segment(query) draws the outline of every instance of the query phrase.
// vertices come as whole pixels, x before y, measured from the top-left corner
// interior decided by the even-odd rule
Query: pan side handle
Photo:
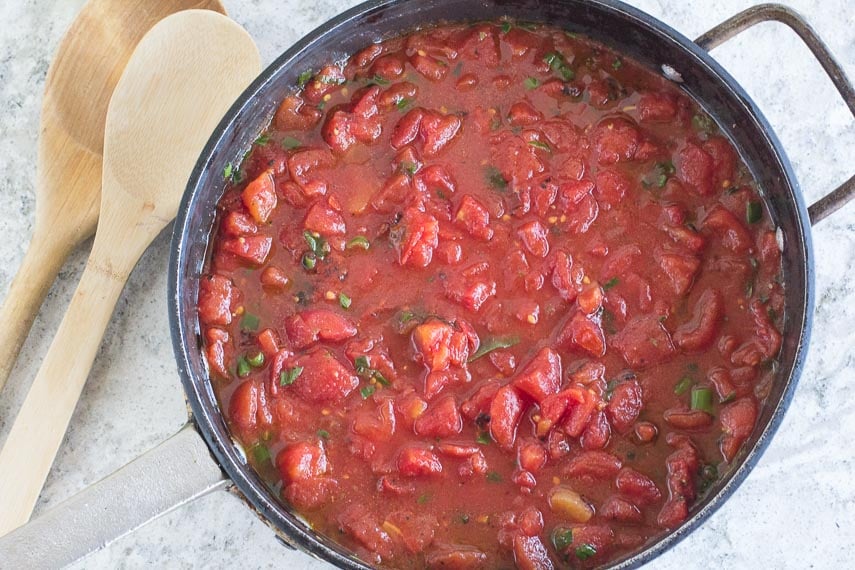
[[[99,549],[159,516],[210,492],[224,487],[230,483],[212,457],[204,441],[191,422],[187,423],[178,433],[117,471],[15,530],[0,538],[0,569],[38,568],[61,568]]]
[[[694,42],[706,51],[711,50],[745,30],[756,24],[769,21],[777,21],[790,27],[802,40],[814,55],[829,77],[853,115],[855,117],[855,88],[827,46],[810,25],[800,14],[788,7],[778,4],[761,4],[740,12],[697,38]],[[813,226],[842,207],[855,197],[855,174],[837,188],[807,208]]]

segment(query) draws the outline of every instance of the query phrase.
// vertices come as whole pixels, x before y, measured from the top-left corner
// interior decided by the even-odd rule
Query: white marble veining
[[[849,279],[855,269],[855,208],[852,204],[814,230],[817,300],[812,344],[802,379],[783,425],[765,455],[737,493],[695,533],[648,567],[671,570],[711,568],[851,568],[855,549],[855,383],[855,287]],[[177,431],[187,418],[167,329],[165,272],[169,247],[168,235],[164,233],[144,255],[122,295],[65,440],[37,508],[36,515],[122,465]],[[805,47],[785,27],[766,23],[715,51],[715,57],[741,82],[766,114],[790,155],[809,203],[855,172],[855,122]],[[33,223],[35,165],[40,99],[50,58],[83,0],[2,0],[3,25],[0,29],[0,293],[4,295],[25,251]],[[233,496],[218,492],[151,523],[74,566],[78,568],[324,568],[328,566],[281,547],[271,531]],[[224,0],[230,14],[253,34],[267,63],[306,32],[355,2],[280,0]],[[89,248],[88,242],[69,259],[42,309],[7,387],[0,396],[0,439],[1,443],[49,344],[80,275]],[[791,0],[787,3],[804,13],[833,50],[851,77],[855,77],[855,8],[851,0]],[[753,2],[746,0],[634,0],[630,2],[692,38]]]

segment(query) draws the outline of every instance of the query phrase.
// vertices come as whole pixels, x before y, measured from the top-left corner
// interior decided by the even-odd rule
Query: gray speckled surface
[[[855,206],[848,207],[814,230],[817,277],[817,305],[812,345],[801,382],[782,427],[756,469],[724,507],[689,538],[648,566],[662,569],[719,568],[850,568],[855,554],[855,398],[851,397],[855,372],[855,287],[849,279],[855,267]],[[106,475],[175,432],[187,416],[170,346],[165,306],[168,235],[161,235],[141,260],[119,302],[70,429],[37,507],[37,514]],[[791,157],[809,203],[850,176],[854,171],[855,124],[809,52],[783,27],[766,23],[714,52],[717,59],[740,81],[764,111]],[[37,129],[41,94],[49,60],[83,0],[9,0],[3,3],[4,25],[0,30],[0,294],[4,294],[21,260],[32,229]],[[74,568],[202,567],[209,568],[326,567],[278,545],[272,532],[229,493],[215,493],[154,522],[79,563]],[[254,35],[266,63],[306,32],[354,2],[279,0],[224,0],[232,16]],[[0,396],[0,438],[2,442],[63,313],[82,270],[89,244],[85,244],[69,259],[43,307],[7,388]],[[794,0],[788,3],[806,14],[851,75],[855,77],[855,13],[851,0]],[[691,38],[753,2],[745,0],[632,0],[632,4],[661,19]]]

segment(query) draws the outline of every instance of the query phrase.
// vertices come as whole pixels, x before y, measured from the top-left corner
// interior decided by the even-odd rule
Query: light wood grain
[[[110,98],[132,52],[142,37],[154,24],[173,13],[192,8],[203,8],[225,13],[220,0],[89,0],[64,36],[47,75],[40,120],[34,232],[23,261],[11,285],[0,314],[0,391],[5,384],[40,306],[64,261],[76,246],[94,233],[98,219],[105,120]]]
[[[174,217],[190,173],[208,137],[232,102],[260,71],[259,53],[248,33],[228,18],[210,11],[192,10],[170,16],[152,28],[132,55],[111,99],[106,118],[100,218],[92,251],[78,289],[0,453],[0,536],[26,522],[29,518],[64,434],[89,372],[111,314],[128,275],[147,246]]]

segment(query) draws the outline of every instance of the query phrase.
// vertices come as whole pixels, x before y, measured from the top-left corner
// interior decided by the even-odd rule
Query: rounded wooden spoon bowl
[[[132,52],[142,37],[154,24],[173,13],[192,8],[203,8],[225,13],[220,0],[89,0],[64,36],[47,74],[41,113],[37,171],[34,232],[29,247],[0,312],[0,391],[4,386],[39,308],[64,261],[76,246],[94,233],[98,218],[105,119],[110,98]]]
[[[64,435],[116,303],[129,274],[148,245],[175,216],[189,176],[211,132],[233,102],[260,71],[260,57],[253,41],[241,27],[221,14],[203,10],[189,10],[170,16],[158,23],[141,39],[114,91],[106,116],[100,219],[88,263],[65,316],[0,453],[0,536],[26,522],[29,518]]]

